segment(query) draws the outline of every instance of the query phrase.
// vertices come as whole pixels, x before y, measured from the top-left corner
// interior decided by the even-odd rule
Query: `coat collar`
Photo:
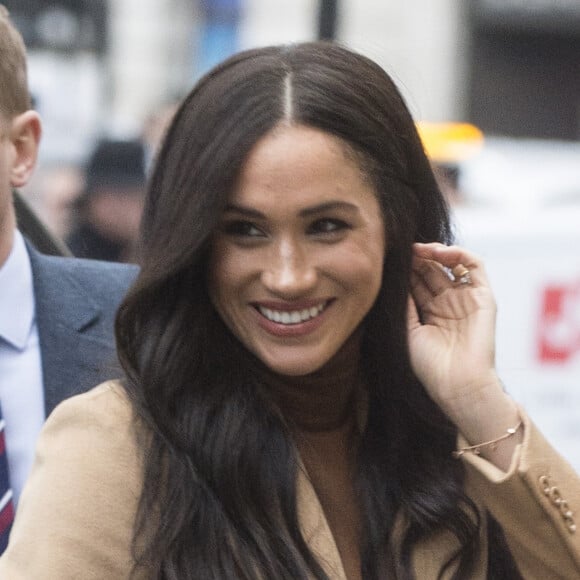
[[[33,274],[36,310],[36,317],[40,342],[46,414],[50,414],[55,405],[64,399],[92,387],[102,380],[97,365],[97,361],[115,361],[114,345],[111,337],[104,334],[100,323],[104,316],[102,306],[97,303],[91,294],[90,289],[83,286],[73,271],[78,267],[74,260],[42,255],[28,245]]]
[[[335,541],[317,495],[310,481],[304,466],[301,461],[298,469],[297,486],[298,515],[304,537],[307,543],[328,576],[334,580],[347,580],[340,555]]]
[[[298,515],[304,537],[310,548],[328,576],[334,580],[347,580],[339,551],[320,502],[310,481],[304,466],[300,463],[297,480]],[[419,544],[414,551],[412,561],[416,578],[438,578],[443,565],[459,547],[457,538],[448,531],[442,531]],[[472,575],[472,580],[484,580],[487,576],[487,530],[485,517],[480,530],[481,556]],[[399,547],[405,525],[402,517],[398,517],[395,523],[392,541],[395,551]],[[452,578],[455,566],[446,570],[442,578],[448,580]]]
[[[51,326],[63,332],[80,332],[95,322],[101,314],[101,309],[84,287],[80,285],[67,269],[57,267],[61,259],[42,255],[27,243],[33,274],[36,308],[40,327],[44,315],[50,311]]]

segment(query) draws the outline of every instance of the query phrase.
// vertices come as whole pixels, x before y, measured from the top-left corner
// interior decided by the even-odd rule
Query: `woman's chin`
[[[263,363],[273,372],[280,375],[297,377],[304,376],[311,374],[323,367],[329,359],[311,360],[306,360],[302,358],[296,360],[286,359],[287,360],[265,359],[260,357]]]

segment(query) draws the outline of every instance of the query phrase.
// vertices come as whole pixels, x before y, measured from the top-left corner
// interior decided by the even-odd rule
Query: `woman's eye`
[[[253,238],[265,236],[264,232],[251,222],[243,221],[232,221],[226,223],[223,228],[223,230],[226,234],[239,237],[246,237]]]
[[[317,220],[312,224],[310,225],[308,233],[315,234],[328,234],[341,233],[345,230],[350,228],[349,224],[348,224],[342,220],[326,218]]]

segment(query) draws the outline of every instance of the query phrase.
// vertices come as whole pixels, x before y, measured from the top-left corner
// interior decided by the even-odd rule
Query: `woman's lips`
[[[278,304],[261,302],[254,305],[255,309],[259,315],[258,320],[259,325],[265,330],[270,333],[277,336],[298,336],[308,334],[315,330],[321,325],[325,313],[333,300],[326,299],[318,301],[309,301],[308,303],[292,304]]]

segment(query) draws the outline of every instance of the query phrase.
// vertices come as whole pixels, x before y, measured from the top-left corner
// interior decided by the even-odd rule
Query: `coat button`
[[[571,518],[573,515],[573,513],[570,509],[566,500],[562,500],[560,503],[559,507],[563,517],[567,518]]]
[[[551,501],[554,506],[558,508],[568,530],[571,534],[575,534],[577,527],[574,518],[574,514],[569,507],[568,503],[562,496],[558,487],[551,485],[550,478],[545,475],[541,475],[538,480],[541,490]]]
[[[550,490],[549,496],[551,500],[554,505],[559,506],[563,500],[562,499],[559,489],[555,486],[553,486]]]

